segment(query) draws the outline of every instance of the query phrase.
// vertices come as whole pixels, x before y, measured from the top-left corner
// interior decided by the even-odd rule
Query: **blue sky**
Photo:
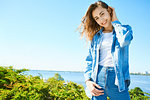
[[[14,68],[20,69],[22,68],[42,70],[64,70],[83,71],[85,64],[85,58],[88,53],[88,48],[85,40],[80,40],[80,34],[75,31],[79,24],[80,24],[81,20],[90,4],[98,0],[94,0],[49,0],[0,0],[0,48],[1,46],[0,53],[0,66],[14,66]],[[122,24],[128,24],[132,26],[134,38],[130,45],[129,59],[130,67],[130,72],[141,72],[150,71],[150,36],[149,28],[150,18],[149,7],[150,1],[148,0],[139,1],[135,0],[104,0],[107,4],[115,8],[116,12],[118,18]]]

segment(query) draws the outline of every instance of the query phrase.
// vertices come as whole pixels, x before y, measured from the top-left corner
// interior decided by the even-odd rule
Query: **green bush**
[[[32,75],[27,76],[25,75],[19,74],[24,71],[28,71],[27,69],[17,70],[15,68],[14,70],[12,66],[8,67],[1,67],[0,65],[0,99],[5,100],[11,100],[9,99],[14,100],[47,100],[48,97],[50,97],[48,84],[44,83],[44,81],[38,76],[33,77]]]
[[[64,81],[59,80],[59,81],[53,77],[54,78],[49,78],[47,81],[49,85],[50,90],[49,94],[50,94],[52,98],[53,96],[53,100],[86,100],[90,99],[86,96],[84,89],[85,88],[81,85],[77,85],[77,83],[71,82],[67,82],[67,83]]]
[[[86,100],[90,99],[86,96],[84,89],[84,87],[73,82],[65,82],[63,78],[57,73],[56,73],[54,77],[48,79],[47,82],[43,82],[45,81],[39,77],[41,76],[35,76],[33,77],[32,75],[26,76],[28,75],[22,75],[21,72],[25,71],[29,71],[26,69],[19,70],[13,69],[13,67],[12,66],[8,67],[4,67],[0,66],[0,100],[39,100]]]
[[[129,92],[131,100],[149,100],[150,98],[150,94],[148,93],[143,92],[139,87],[135,87],[135,88],[130,90]]]

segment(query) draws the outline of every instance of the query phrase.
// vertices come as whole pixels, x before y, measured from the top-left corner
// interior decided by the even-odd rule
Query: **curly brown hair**
[[[102,1],[98,1],[90,5],[86,13],[81,20],[81,23],[79,27],[78,28],[81,35],[81,39],[85,33],[85,36],[88,42],[89,39],[91,42],[94,36],[102,27],[98,24],[97,23],[92,16],[92,12],[99,6],[104,7],[102,8],[108,9],[108,5],[104,2]]]

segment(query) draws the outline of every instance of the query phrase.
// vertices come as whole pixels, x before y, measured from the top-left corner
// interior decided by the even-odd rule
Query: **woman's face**
[[[110,14],[107,9],[103,8],[100,6],[98,6],[92,13],[92,15],[95,21],[101,26],[106,28],[110,26],[111,24],[111,18]]]

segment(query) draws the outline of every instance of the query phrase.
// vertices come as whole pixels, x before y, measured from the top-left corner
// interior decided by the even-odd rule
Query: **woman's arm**
[[[133,38],[133,34],[131,26],[127,25],[123,25],[117,20],[115,21],[113,21],[112,24],[114,27],[116,34],[116,36],[120,45],[120,47],[123,47],[130,44],[130,43]]]
[[[130,44],[130,43],[133,38],[133,34],[131,26],[127,25],[122,25],[119,21],[116,15],[115,10],[115,9],[109,6],[112,10],[112,24],[115,30],[116,34],[116,36],[120,45],[120,47],[123,47]]]
[[[93,60],[91,51],[92,47],[92,42],[89,48],[88,57],[87,55],[85,62],[86,60],[86,68],[85,66],[84,72],[85,82],[91,79],[92,68],[92,64]]]
[[[84,74],[86,86],[87,86],[91,94],[91,95],[96,96],[102,95],[105,93],[103,92],[105,91],[96,89],[96,86],[98,88],[102,88],[100,86],[91,80],[92,69],[93,59],[92,54],[93,42],[92,42],[89,48],[89,53],[87,57],[86,58],[86,64],[87,64],[84,71]]]

